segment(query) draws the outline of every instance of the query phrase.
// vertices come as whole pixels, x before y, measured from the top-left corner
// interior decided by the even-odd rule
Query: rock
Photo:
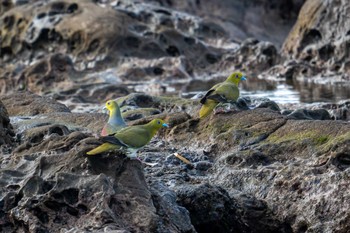
[[[17,133],[21,135],[26,131],[34,128],[44,126],[59,125],[63,125],[70,131],[87,131],[99,134],[103,126],[108,118],[108,114],[94,113],[74,113],[59,112],[55,113],[43,114],[38,116],[32,117],[16,117],[12,118],[13,123]]]
[[[164,1],[166,0],[158,1],[150,0],[147,2],[158,3],[162,6],[164,6],[193,14],[207,19],[208,23],[203,25],[201,31],[207,38],[210,32],[215,31],[212,25],[217,24],[226,29],[229,33],[231,37],[237,40],[242,40],[248,37],[253,36],[259,39],[271,41],[277,44],[281,44],[296,20],[299,10],[304,2],[304,0],[282,1],[252,1],[246,2],[221,0],[216,2],[206,1]],[[265,22],[274,22],[274,24],[268,26]],[[244,20],[244,24],[238,23]]]
[[[117,100],[117,101],[121,108],[123,112],[126,110],[123,114],[127,114],[127,110],[132,109],[136,109],[140,108],[144,109],[148,109],[155,113],[155,110],[150,109],[159,109],[161,112],[165,110],[168,112],[185,112],[190,115],[195,115],[199,109],[200,106],[193,105],[199,101],[197,100],[192,100],[180,98],[172,97],[167,97],[153,96],[145,94],[137,93],[133,93],[129,95],[121,98]]]
[[[14,132],[13,131],[12,125],[10,124],[10,120],[8,114],[8,113],[2,101],[0,101],[0,146],[8,144],[10,145],[13,141]]]
[[[115,85],[122,82],[135,90],[159,95],[168,92],[179,91],[178,83],[182,83],[203,78],[212,80],[218,77],[227,77],[235,69],[255,75],[277,64],[280,58],[276,48],[272,43],[253,39],[249,39],[240,44],[230,36],[233,29],[241,27],[241,17],[256,18],[245,11],[249,9],[254,11],[261,10],[265,13],[265,8],[281,7],[281,12],[289,4],[296,12],[301,3],[286,1],[272,4],[263,2],[245,4],[224,2],[224,5],[232,6],[237,13],[238,21],[231,22],[217,18],[213,21],[177,11],[166,7],[151,3],[142,3],[135,1],[119,1],[117,5],[112,1],[78,2],[62,1],[58,3],[45,2],[38,4],[28,1],[25,8],[14,4],[1,17],[1,37],[4,38],[1,47],[0,60],[4,64],[0,76],[1,93],[6,94],[16,90],[29,90],[39,94],[60,92],[56,97],[62,100],[75,93],[78,95],[69,97],[75,102],[94,101],[105,101],[108,96],[112,97],[113,88],[103,87],[104,92],[94,91],[90,92],[86,89],[104,84]],[[251,34],[263,35],[269,35],[269,33],[254,30]],[[291,17],[290,22],[294,22],[295,18]],[[230,13],[220,7],[223,12]],[[78,108],[72,104],[72,109]],[[227,27],[227,23],[233,27]],[[171,5],[176,8],[177,4]]]
[[[74,113],[67,111],[55,111],[55,107],[51,107],[52,111],[29,117],[12,116],[12,122],[17,134],[17,139],[11,148],[12,154],[6,153],[0,159],[0,182],[4,188],[0,191],[0,203],[3,207],[0,213],[1,228],[8,232],[30,229],[54,232],[58,229],[77,231],[93,230],[97,232],[107,231],[178,232],[204,232],[208,230],[218,232],[295,232],[307,229],[321,231],[320,225],[327,229],[346,228],[347,224],[342,222],[348,208],[347,204],[338,205],[346,196],[347,179],[350,132],[349,124],[342,121],[322,120],[326,110],[306,110],[310,120],[296,120],[269,108],[258,108],[214,115],[199,121],[196,112],[198,101],[167,97],[157,97],[144,94],[132,94],[117,100],[125,111],[158,109],[159,113],[128,122],[128,124],[143,124],[156,117],[163,118],[172,125],[171,129],[163,130],[145,147],[139,151],[144,161],[158,164],[152,167],[145,167],[137,160],[129,161],[121,151],[112,152],[86,157],[86,152],[101,144],[100,138],[92,137],[91,132],[99,133],[108,115],[97,113]],[[56,106],[50,99],[32,95],[41,105]],[[315,212],[323,211],[322,215],[333,220],[325,222],[314,218]],[[185,156],[193,165],[188,165],[173,156],[175,152]],[[255,99],[241,99],[247,106],[251,106]],[[192,111],[194,119],[184,111]],[[13,225],[20,220],[22,225]],[[311,197],[312,205],[307,197]]]
[[[349,125],[343,121],[317,120],[292,120],[272,110],[256,108],[257,109],[227,114],[216,115],[198,123],[191,120],[178,125],[171,130],[167,137],[169,143],[195,150],[203,150],[203,148],[211,148],[209,155],[215,161],[211,170],[210,183],[225,189],[232,197],[236,197],[237,190],[250,195],[259,202],[263,201],[264,217],[270,216],[274,223],[266,228],[256,229],[256,232],[263,232],[267,229],[285,229],[285,232],[296,232],[301,229],[321,231],[321,226],[331,230],[337,227],[346,229],[343,219],[347,206],[343,209],[335,206],[343,199],[346,189],[342,189],[340,184],[347,184],[347,159],[349,154],[350,130]],[[314,212],[325,211],[326,206],[332,206],[326,217],[334,219],[326,224],[322,221],[314,219]],[[255,221],[262,218],[258,217],[247,226],[263,226]],[[305,196],[312,196],[312,205],[305,200]],[[303,211],[303,217],[292,218]],[[340,178],[339,182],[332,182],[336,177]],[[241,196],[236,202],[243,201]],[[263,222],[272,222],[270,219]],[[327,198],[329,194],[333,198]],[[326,201],[327,205],[321,204]],[[188,143],[188,138],[192,139]]]
[[[212,163],[208,161],[198,161],[200,162],[196,162],[194,165],[195,169],[202,171],[206,171],[212,167]]]
[[[276,102],[272,101],[267,98],[256,98],[249,101],[251,102],[250,106],[254,108],[268,108],[275,111],[280,111],[280,108]]]
[[[343,100],[336,104],[321,104],[319,107],[326,109],[327,109],[333,119],[338,120],[350,121],[350,100]]]
[[[61,54],[54,54],[50,56],[40,60],[34,64],[26,68],[19,74],[15,77],[7,76],[1,83],[3,87],[0,93],[1,94],[11,93],[15,91],[30,91],[39,94],[53,92],[69,86],[68,83],[71,83],[72,76],[76,75],[74,69],[73,64],[71,60],[68,56]]]
[[[244,232],[243,224],[240,224],[235,204],[226,191],[221,188],[209,185],[201,185],[197,187],[187,187],[178,191],[177,193],[178,197],[177,201],[189,211],[192,223],[194,226],[197,232]]]
[[[327,110],[323,109],[311,110],[301,109],[297,109],[287,115],[289,119],[296,119],[301,120],[299,119],[314,120],[331,120],[331,117]]]
[[[59,112],[71,112],[66,106],[55,101],[49,98],[36,95],[30,92],[16,92],[18,93],[9,94],[1,97],[1,99],[8,111],[10,116],[33,116],[46,113]]]
[[[100,104],[107,101],[111,99],[115,99],[129,94],[131,92],[123,85],[118,85],[106,83],[97,83],[95,84],[87,84],[83,85],[77,84],[73,87],[64,91],[59,91],[56,93],[52,94],[52,98],[53,98],[59,101],[68,101],[72,103],[71,105],[83,103],[87,104],[96,103]]]
[[[296,23],[283,44],[282,51],[284,54],[295,59],[298,59],[318,68],[326,76],[333,73],[332,79],[343,81],[349,80],[349,76],[347,75],[348,63],[348,52],[345,48],[348,40],[348,20],[344,17],[340,17],[340,15],[346,15],[349,10],[347,6],[347,2],[343,1],[338,2],[318,1],[308,0],[303,6],[300,12],[298,19]],[[320,77],[320,71],[316,74]],[[306,69],[304,72],[308,72]]]
[[[82,132],[69,132],[66,127],[55,125],[39,127],[27,132],[26,142],[17,147],[13,155],[16,159],[12,161],[0,170],[0,179],[4,188],[0,192],[1,202],[3,207],[1,211],[1,229],[8,231],[20,231],[26,229],[55,232],[65,231],[86,231],[90,229],[100,230],[105,229],[120,231],[162,232],[166,229],[173,229],[179,232],[195,232],[189,219],[187,210],[177,205],[175,201],[175,195],[170,191],[154,184],[152,192],[148,187],[143,176],[141,163],[137,160],[130,160],[116,153],[106,156],[100,155],[89,157],[83,156],[86,152],[95,146],[97,140]],[[13,221],[22,221],[22,225],[14,225]],[[38,140],[39,135],[45,135]]]
[[[262,232],[276,232],[289,233],[293,232],[291,227],[288,223],[278,220],[278,216],[274,216],[272,212],[268,207],[267,203],[261,200],[258,200],[252,196],[239,194],[234,196],[232,199],[236,204],[237,212],[243,217],[241,217],[243,224],[241,225],[245,225],[247,229],[246,232],[253,232],[257,233]]]
[[[152,199],[155,206],[157,210],[158,215],[162,216],[166,216],[165,220],[172,223],[171,225],[175,228],[164,228],[168,225],[165,221],[162,226],[157,229],[157,232],[196,232],[192,224],[189,213],[187,209],[183,207],[178,205],[176,201],[176,193],[168,189],[165,185],[158,182],[153,182],[148,185],[150,185],[150,189],[152,193]]]
[[[1,46],[2,56],[8,55],[7,59],[11,59],[11,56],[20,54],[24,56],[22,59],[35,59],[46,54],[44,52],[57,52],[62,48],[73,56],[74,63],[84,62],[79,66],[92,66],[88,62],[93,63],[101,59],[108,54],[108,46],[116,36],[123,36],[125,32],[122,24],[126,22],[128,17],[116,13],[112,10],[108,8],[102,8],[90,1],[76,3],[68,1],[63,1],[59,2],[51,2],[40,4],[27,4],[27,7],[16,7],[8,11],[1,17],[2,33],[3,42]],[[96,23],[101,26],[95,28]],[[23,46],[28,43],[27,47]],[[102,22],[110,22],[107,24]],[[79,23],[84,21],[84,24]]]

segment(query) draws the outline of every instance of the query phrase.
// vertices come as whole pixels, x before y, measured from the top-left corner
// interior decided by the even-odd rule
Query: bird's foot
[[[148,166],[153,167],[157,165],[159,163],[150,163],[142,161],[141,160],[142,163]]]
[[[129,157],[130,160],[137,160],[141,162],[141,163],[146,165],[149,166],[153,167],[157,165],[159,163],[151,163],[145,162],[139,157]]]

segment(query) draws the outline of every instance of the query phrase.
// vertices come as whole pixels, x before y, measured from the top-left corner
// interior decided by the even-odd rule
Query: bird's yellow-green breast
[[[224,82],[214,85],[205,95],[199,102],[203,104],[200,110],[199,115],[201,119],[207,117],[213,110],[217,105],[218,103],[223,102],[223,103],[231,101],[235,101],[238,99],[239,95],[239,91],[238,86],[239,82],[246,79],[241,72],[235,72],[228,76],[227,78]]]

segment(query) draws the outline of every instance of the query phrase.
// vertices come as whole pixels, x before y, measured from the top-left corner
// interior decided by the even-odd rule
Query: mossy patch
[[[322,135],[323,136],[319,136],[319,133],[314,131],[300,131],[302,132],[294,133],[295,132],[286,133],[285,135],[281,135],[273,134],[268,137],[268,142],[277,143],[279,143],[291,141],[297,141],[310,140],[311,142],[318,143],[322,143],[327,140],[328,140],[328,136]]]

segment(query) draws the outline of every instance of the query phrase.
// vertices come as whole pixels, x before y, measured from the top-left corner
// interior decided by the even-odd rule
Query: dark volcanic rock
[[[320,108],[321,107],[328,110],[333,119],[338,120],[350,121],[350,100],[344,100],[342,101],[341,101],[337,104],[321,104]]]
[[[99,155],[91,157],[84,157],[85,152],[96,145],[97,140],[79,132],[70,132],[63,126],[54,125],[34,128],[32,131],[28,131],[27,141],[17,147],[12,156],[16,158],[3,165],[0,174],[1,185],[0,198],[2,204],[0,230],[5,231],[47,231],[51,232],[72,231],[92,231],[96,232],[102,229],[109,231],[116,230],[125,230],[129,232],[172,232],[170,228],[177,232],[194,232],[186,209],[177,205],[174,197],[166,197],[162,195],[169,191],[159,189],[150,191],[145,181],[141,163],[137,160],[131,161],[124,156],[113,153],[107,156]],[[20,221],[22,224],[13,224]],[[31,141],[31,145],[25,146]]]
[[[226,192],[221,188],[208,185],[202,185],[198,187],[187,187],[178,191],[178,202],[187,209],[190,213],[191,220],[197,232],[216,232],[220,233],[229,232],[244,232],[243,225],[239,221],[236,205]]]
[[[198,122],[191,120],[178,125],[172,129],[167,138],[169,142],[189,148],[206,149],[208,156],[213,157],[216,161],[211,169],[210,182],[226,189],[229,194],[236,198],[237,189],[245,194],[252,195],[258,202],[263,201],[264,217],[269,216],[278,222],[272,226],[284,226],[285,232],[296,232],[306,228],[312,231],[330,231],[336,228],[348,229],[343,219],[348,218],[347,205],[343,198],[347,190],[341,185],[348,184],[347,171],[348,166],[346,161],[349,155],[350,141],[350,126],[346,122],[325,120],[321,121],[309,120],[291,120],[277,112],[267,109],[256,109],[234,113],[214,115],[202,121]],[[333,220],[325,222],[314,218],[315,213],[320,213],[321,210],[323,217]],[[343,209],[339,207],[337,203],[342,203]],[[295,217],[302,213],[302,217]],[[258,224],[253,219],[254,225]],[[334,178],[338,182],[332,182]]]
[[[165,185],[158,182],[154,182],[150,184],[150,189],[152,193],[152,199],[155,206],[157,210],[157,214],[164,217],[162,218],[167,221],[172,223],[173,228],[164,228],[167,224],[163,224],[162,228],[158,228],[156,232],[184,232],[188,233],[192,232],[196,232],[190,220],[189,215],[188,209],[178,205],[176,201],[176,196],[175,192],[168,189]]]
[[[239,21],[230,22],[229,20],[222,24],[154,4],[141,2],[119,1],[117,5],[113,1],[93,2],[87,1],[81,2],[61,1],[60,3],[44,2],[37,4],[29,2],[23,6],[15,6],[0,17],[1,37],[2,38],[0,58],[1,65],[0,80],[1,89],[0,93],[4,94],[17,90],[29,90],[39,94],[61,92],[60,98],[66,98],[71,94],[75,102],[106,101],[105,97],[112,95],[114,85],[122,83],[132,84],[136,90],[144,90],[157,95],[173,89],[169,86],[177,82],[182,83],[189,80],[206,78],[211,79],[223,78],[236,69],[252,74],[257,74],[277,64],[280,58],[276,48],[272,43],[250,39],[245,40],[241,45],[229,35],[226,24],[241,25],[241,14],[233,14]],[[266,11],[268,9],[282,13],[289,2],[298,10],[297,1],[269,4],[259,2],[256,7],[253,1],[246,5],[238,2],[230,3],[226,1],[222,6],[238,6],[232,10],[239,12],[250,9]],[[94,93],[89,93],[87,85],[111,84],[112,87],[97,88]],[[295,19],[288,16],[286,20],[290,23]],[[265,32],[256,34],[270,34]],[[104,91],[102,94],[97,89]]]
[[[287,63],[283,64],[283,68],[276,68],[281,76],[288,79],[293,78],[301,78],[314,76],[314,79],[321,82],[326,78],[331,79],[336,82],[340,82],[349,81],[349,52],[346,48],[349,41],[349,23],[346,15],[349,13],[348,2],[344,1],[329,1],[323,0],[319,1],[309,0],[303,5],[297,21],[284,43],[282,49],[282,54],[289,59],[295,59],[293,63]],[[270,74],[275,73],[271,69]]]
[[[117,230],[128,232],[279,232],[320,231],[324,228],[329,232],[336,228],[347,231],[348,208],[347,189],[349,182],[346,174],[349,169],[350,127],[346,122],[314,119],[325,119],[325,110],[306,113],[312,118],[295,120],[267,107],[214,114],[202,120],[198,120],[198,101],[166,97],[158,97],[141,94],[132,94],[118,100],[125,114],[131,111],[147,112],[150,107],[159,111],[128,123],[133,124],[143,124],[156,117],[164,119],[171,125],[171,129],[163,130],[144,148],[140,150],[141,158],[146,162],[158,163],[151,167],[143,167],[139,160],[128,160],[122,152],[112,152],[86,157],[87,151],[101,144],[98,138],[92,137],[91,132],[98,133],[106,120],[106,115],[95,113],[73,113],[52,107],[50,112],[31,117],[13,117],[13,125],[16,130],[17,138],[11,155],[6,154],[0,158],[0,204],[2,208],[0,214],[0,226],[2,231],[44,231],[57,232],[61,229],[75,231],[92,231],[97,232]],[[43,106],[56,106],[49,98],[39,98],[38,103]],[[175,152],[186,158],[190,164],[186,164],[174,156]],[[253,100],[243,99],[244,103],[253,104]],[[321,218],[330,219],[324,222]]]
[[[5,144],[11,144],[13,140],[12,138],[14,135],[13,128],[12,130],[12,125],[10,124],[10,120],[8,114],[8,113],[2,101],[0,101],[0,146]]]
[[[268,1],[264,0],[251,0],[247,1],[231,0],[219,0],[214,2],[209,0],[194,1],[178,0],[148,0],[148,2],[158,3],[162,6],[165,6],[200,16],[207,20],[207,23],[202,25],[203,36],[208,36],[208,31],[210,32],[215,24],[219,25],[227,30],[232,38],[240,40],[253,36],[259,39],[271,41],[278,44],[282,44],[282,43],[296,19],[304,0],[272,0]]]
[[[297,109],[288,114],[288,118],[292,119],[296,119],[317,120],[331,120],[331,117],[327,110],[323,109],[311,110],[301,109]]]
[[[66,106],[55,101],[47,97],[39,96],[30,92],[18,92],[0,97],[5,106],[8,110],[10,116],[34,116],[39,114],[57,112],[71,112]]]

